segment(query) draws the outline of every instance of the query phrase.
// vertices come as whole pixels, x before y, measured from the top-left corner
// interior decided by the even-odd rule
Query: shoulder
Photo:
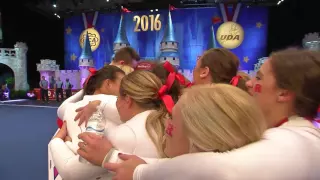
[[[128,126],[124,124],[121,125],[109,132],[108,133],[108,138],[115,147],[122,151],[126,153],[132,153],[135,147],[136,141],[136,135],[134,131]]]
[[[101,98],[101,101],[104,101],[108,103],[114,103],[115,104],[117,100],[117,96],[112,95],[108,95],[102,94],[98,96]]]

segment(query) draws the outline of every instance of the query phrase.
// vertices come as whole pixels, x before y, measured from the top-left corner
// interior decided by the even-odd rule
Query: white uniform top
[[[114,146],[121,151],[125,153],[138,155],[139,156],[154,158],[158,158],[158,154],[155,146],[148,135],[145,126],[146,120],[148,116],[152,111],[145,111],[138,114],[131,119],[125,123],[118,126],[119,127],[107,128],[106,134]],[[59,173],[63,179],[74,180],[96,180],[97,178],[101,180],[112,179],[112,174],[105,169],[101,167],[91,165],[79,162],[79,156],[74,153],[69,146],[60,139],[55,137],[49,144],[49,148],[52,154],[53,160],[56,167]],[[65,117],[73,121],[75,114],[69,116],[69,110]],[[118,157],[114,157],[110,159],[110,162],[117,162],[119,161]]]
[[[295,116],[290,118],[288,122],[277,128],[273,128],[266,131],[263,136],[263,139],[259,141],[233,151],[224,153],[204,153],[188,154],[171,159],[163,160],[147,165],[141,165],[136,168],[134,174],[134,180],[226,180],[320,180],[320,134],[319,130],[313,127],[311,122],[303,118]],[[147,161],[150,163],[153,161]]]
[[[70,103],[75,103],[82,100],[84,96],[84,90],[80,90],[80,91],[70,97],[63,102],[59,107],[57,111],[57,114],[60,119],[63,120],[65,111],[66,110],[66,106]]]

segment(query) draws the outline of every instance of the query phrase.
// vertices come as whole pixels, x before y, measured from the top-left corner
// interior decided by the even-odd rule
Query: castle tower
[[[126,32],[124,18],[123,14],[121,14],[121,17],[118,30],[116,38],[113,44],[113,49],[114,53],[112,57],[112,61],[113,60],[115,53],[120,49],[124,47],[130,46],[130,44],[127,37]]]
[[[14,47],[16,54],[16,61],[14,64],[14,68],[12,68],[16,70],[14,72],[15,74],[15,89],[18,90],[29,90],[29,85],[27,79],[27,54],[28,48],[26,44],[21,42],[17,42]]]
[[[319,33],[308,33],[310,34],[306,34],[302,42],[303,43],[303,47],[306,49],[316,51],[320,51],[320,37]]]
[[[40,59],[40,65],[38,62],[37,67],[37,71],[41,72],[40,73],[40,80],[43,75],[49,82],[49,78],[53,76],[55,77],[55,71],[58,71],[59,69],[59,65],[57,65],[55,60],[46,59],[42,59],[41,61]]]
[[[177,42],[175,37],[174,30],[172,22],[170,10],[168,16],[168,21],[163,38],[160,44],[160,50],[161,52],[159,57],[160,61],[165,62],[163,61],[168,61],[172,64],[176,66],[179,66],[180,64],[179,59],[178,46],[178,42]]]
[[[94,67],[94,63],[92,55],[91,45],[90,44],[88,32],[87,33],[81,55],[79,58],[79,64],[81,80],[81,84],[83,84],[88,76],[89,76],[89,71],[87,70],[91,67]]]
[[[207,49],[216,48],[217,48],[217,45],[216,38],[213,25],[211,27],[210,37],[208,47]]]

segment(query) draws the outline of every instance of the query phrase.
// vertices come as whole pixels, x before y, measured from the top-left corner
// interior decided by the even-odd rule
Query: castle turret
[[[115,40],[113,44],[113,50],[115,54],[119,49],[120,49],[124,47],[130,46],[130,44],[127,37],[126,32],[124,18],[123,14],[122,13],[120,21],[117,35]],[[113,54],[112,59],[113,61],[114,55],[114,54]]]
[[[303,46],[304,48],[309,50],[320,51],[320,37],[319,33],[308,33],[310,34],[306,34],[303,40]]]
[[[14,47],[15,48],[16,56],[16,61],[14,64],[15,68],[13,68],[17,71],[14,71],[15,75],[15,90],[29,90],[29,85],[27,79],[27,54],[28,48],[26,44],[27,43],[17,42]]]
[[[47,80],[49,80],[51,76],[55,77],[55,72],[59,70],[59,65],[56,64],[56,60],[45,59],[41,59],[43,60],[40,60],[40,64],[37,64],[37,71],[41,72],[40,73],[40,80],[43,75],[46,79]]]
[[[91,45],[90,44],[88,32],[87,32],[85,40],[83,49],[82,50],[81,56],[79,58],[79,64],[81,80],[81,84],[83,84],[88,76],[89,76],[89,71],[87,70],[91,67],[94,67],[94,63],[92,55]]]
[[[208,47],[207,49],[216,48],[217,48],[217,45],[216,38],[213,25],[211,26],[210,37]]]
[[[169,11],[167,24],[163,38],[161,42],[160,49],[161,52],[159,57],[160,61],[168,61],[172,64],[176,66],[179,66],[180,64],[179,59],[178,46],[178,42],[177,42],[175,37],[173,25],[170,11]]]

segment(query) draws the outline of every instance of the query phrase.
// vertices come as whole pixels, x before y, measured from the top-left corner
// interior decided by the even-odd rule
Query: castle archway
[[[5,64],[1,63],[0,64],[0,85],[7,84],[7,85],[9,89],[13,89],[14,88],[15,78],[14,72],[12,68]]]
[[[9,68],[10,70],[5,71],[8,72],[13,72],[14,84],[13,86],[15,90],[28,90],[29,86],[27,80],[27,74],[26,61],[27,61],[26,57],[27,49],[28,49],[25,43],[17,42],[14,49],[2,48],[0,48],[0,64],[3,64],[5,69]]]

